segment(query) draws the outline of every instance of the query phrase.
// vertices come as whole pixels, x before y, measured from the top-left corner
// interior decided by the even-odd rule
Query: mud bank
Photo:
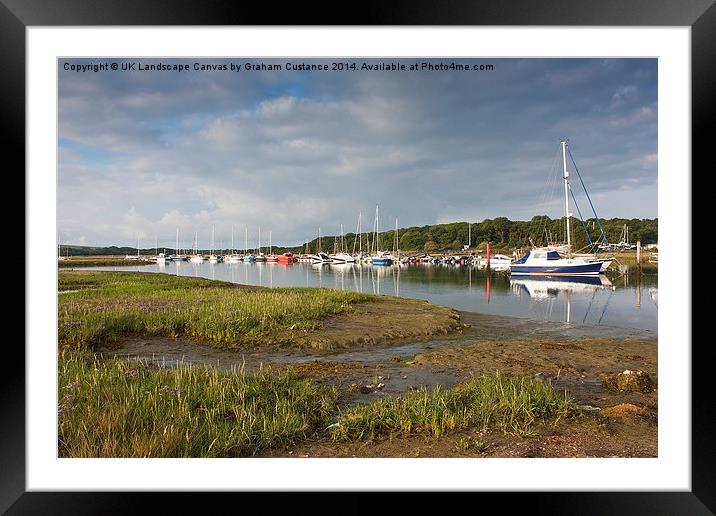
[[[565,327],[557,323],[536,323],[519,319],[463,313],[457,318],[449,311],[439,315],[452,330],[431,337],[428,326],[415,321],[417,340],[391,328],[400,311],[378,310],[371,313],[359,313],[336,316],[325,325],[320,336],[305,336],[300,346],[283,349],[275,347],[244,351],[212,348],[181,339],[131,337],[116,348],[97,350],[108,356],[138,357],[160,366],[171,367],[181,362],[212,365],[221,369],[242,368],[247,371],[263,368],[292,369],[301,376],[338,389],[341,411],[357,404],[367,404],[425,387],[452,387],[474,376],[496,372],[525,376],[551,384],[557,391],[566,391],[581,407],[579,416],[560,422],[557,427],[538,427],[533,435],[521,436],[463,430],[438,437],[422,436],[397,437],[370,443],[309,442],[302,446],[270,451],[265,456],[313,457],[656,457],[658,452],[658,389],[648,393],[610,390],[601,377],[629,370],[642,370],[658,385],[657,339],[649,332],[608,328]],[[370,328],[365,315],[383,317],[382,329]],[[379,308],[379,303],[365,303],[370,307]]]

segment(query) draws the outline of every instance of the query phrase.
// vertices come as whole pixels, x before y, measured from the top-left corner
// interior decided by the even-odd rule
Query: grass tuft
[[[522,435],[532,435],[535,423],[550,421],[554,423],[574,410],[574,404],[565,393],[559,394],[550,385],[527,378],[501,375],[498,371],[495,375],[486,375],[473,378],[449,390],[438,387],[432,390],[424,388],[398,397],[385,399],[368,405],[357,406],[343,413],[338,420],[338,425],[332,428],[332,439],[337,440],[359,440],[372,441],[394,435],[425,433],[438,437],[448,432],[469,427],[484,430],[495,430]]]

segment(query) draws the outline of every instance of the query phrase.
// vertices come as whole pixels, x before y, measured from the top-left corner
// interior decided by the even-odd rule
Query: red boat
[[[268,262],[278,262],[279,260],[279,258],[273,255],[270,255],[266,257],[265,261]]]
[[[283,254],[276,257],[278,262],[283,263],[292,263],[297,261],[296,257],[292,254],[292,253],[288,252],[287,253],[283,253]]]

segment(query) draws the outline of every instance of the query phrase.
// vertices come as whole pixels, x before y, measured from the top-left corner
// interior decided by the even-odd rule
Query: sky
[[[320,226],[322,236],[355,231],[360,210],[365,231],[373,227],[376,204],[380,206],[380,230],[402,227],[500,217],[527,221],[535,215],[564,216],[560,140],[568,137],[570,149],[599,217],[657,218],[657,59],[430,59],[430,64],[492,64],[493,70],[410,70],[416,59],[337,60],[356,65],[356,70],[288,70],[286,63],[331,65],[336,59],[65,59],[58,62],[58,234],[61,244],[137,246],[173,247],[178,229],[182,248],[190,248],[197,233],[200,248],[210,248],[213,226],[216,247],[230,247],[233,224],[236,248],[243,247],[247,227],[250,247],[255,246],[260,227],[264,246],[270,230],[274,244],[297,245],[315,237]],[[574,194],[585,217],[592,215],[582,188],[572,171]],[[403,63],[406,71],[361,70],[361,64]],[[280,64],[283,70],[249,70],[245,64]],[[94,70],[82,65],[118,63],[118,70]],[[147,69],[157,65],[189,65],[186,71]],[[226,69],[193,69],[202,65],[226,65]],[[133,62],[135,70],[121,70]]]

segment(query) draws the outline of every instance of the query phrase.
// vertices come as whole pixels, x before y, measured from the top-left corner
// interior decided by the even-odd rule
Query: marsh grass
[[[333,414],[337,396],[335,389],[323,387],[309,380],[301,379],[291,372],[263,369],[249,375],[240,370],[222,371],[203,366],[181,365],[174,369],[161,369],[138,362],[116,359],[101,360],[89,352],[62,351],[59,359],[58,410],[59,456],[64,457],[229,457],[252,456],[266,449],[292,446],[325,430]]]
[[[452,431],[468,428],[509,433],[525,436],[533,434],[535,423],[550,422],[554,424],[574,410],[574,404],[565,393],[559,394],[548,384],[535,381],[529,378],[506,376],[499,373],[475,377],[451,389],[436,388],[432,390],[422,389],[401,396],[351,408],[339,416],[338,425],[332,428],[332,439],[337,440],[359,440],[372,441],[394,435],[404,435],[423,433],[437,437]]]
[[[58,340],[61,348],[91,349],[100,344],[112,343],[124,336],[137,334],[174,337],[184,336],[218,346],[225,347],[262,343],[281,330],[309,331],[320,327],[320,320],[326,316],[350,312],[352,303],[368,301],[376,297],[371,295],[326,289],[297,288],[275,289],[248,288],[224,282],[151,273],[125,272],[59,271],[58,290],[67,292],[58,297]]]

